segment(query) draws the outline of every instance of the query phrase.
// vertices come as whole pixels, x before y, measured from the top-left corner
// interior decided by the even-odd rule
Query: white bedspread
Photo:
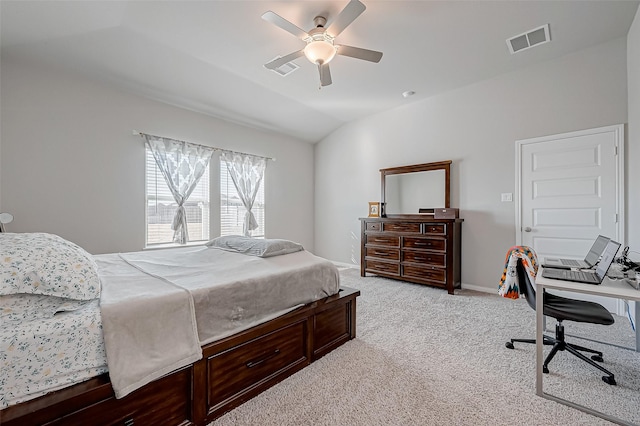
[[[305,251],[267,258],[255,257],[199,246],[182,248],[96,256],[103,285],[101,301],[103,328],[110,376],[117,398],[122,397],[143,385],[172,371],[200,359],[202,355],[200,346],[249,328],[279,316],[299,306],[339,292],[339,275],[336,267],[330,262]]]

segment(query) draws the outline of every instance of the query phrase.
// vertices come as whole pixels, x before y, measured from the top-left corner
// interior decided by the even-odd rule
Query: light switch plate
[[[512,193],[502,193],[501,196],[501,201],[504,202],[512,202],[513,200],[513,198]]]

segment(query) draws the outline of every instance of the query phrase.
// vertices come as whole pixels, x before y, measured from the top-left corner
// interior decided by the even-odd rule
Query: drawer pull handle
[[[414,257],[414,260],[419,261],[423,261],[428,260],[422,257]]]
[[[247,362],[246,365],[247,368],[252,368],[259,365],[276,356],[280,353],[280,349],[276,349],[269,355],[268,355],[261,359]]]
[[[419,246],[429,246],[433,243],[427,242],[415,242],[414,245]]]
[[[388,256],[391,254],[384,252],[382,252],[374,251],[375,256],[376,255],[384,256]]]

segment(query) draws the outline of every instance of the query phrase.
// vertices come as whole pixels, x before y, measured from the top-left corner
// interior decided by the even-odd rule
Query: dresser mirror
[[[381,170],[381,212],[383,217],[387,217],[423,214],[433,214],[434,208],[450,208],[450,168],[451,160],[445,161],[382,169]]]

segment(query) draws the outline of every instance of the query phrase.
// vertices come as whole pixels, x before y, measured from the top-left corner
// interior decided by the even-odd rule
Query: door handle
[[[532,230],[532,228],[530,227],[525,227],[524,230],[526,232],[531,232]]]

